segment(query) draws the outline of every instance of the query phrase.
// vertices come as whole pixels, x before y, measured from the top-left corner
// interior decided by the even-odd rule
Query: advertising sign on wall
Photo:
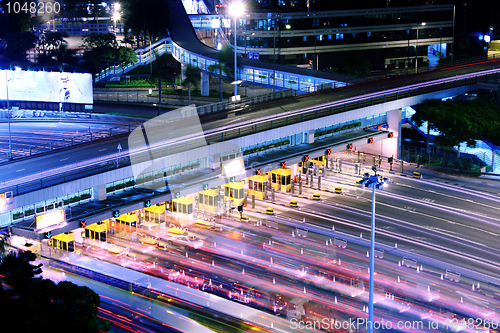
[[[65,214],[64,209],[60,209],[55,211],[54,211],[41,215],[36,216],[36,227],[37,229],[41,229],[60,223],[65,221]]]
[[[0,100],[23,101],[49,102],[64,103],[93,104],[92,85],[92,74],[84,73],[48,72],[26,71],[0,70]]]

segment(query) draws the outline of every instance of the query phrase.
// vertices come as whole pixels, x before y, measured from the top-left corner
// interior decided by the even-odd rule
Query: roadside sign
[[[248,52],[248,59],[255,60],[259,60],[259,53],[255,52]]]

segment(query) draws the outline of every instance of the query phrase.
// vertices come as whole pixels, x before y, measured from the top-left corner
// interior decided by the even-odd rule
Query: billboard
[[[92,74],[84,73],[49,72],[0,70],[0,100],[7,100],[7,96],[10,101],[24,101],[47,102],[66,103],[93,104],[92,85]]]
[[[41,215],[36,216],[36,229],[43,229],[50,226],[58,224],[65,221],[65,216],[64,209],[60,209],[55,211],[54,211]]]

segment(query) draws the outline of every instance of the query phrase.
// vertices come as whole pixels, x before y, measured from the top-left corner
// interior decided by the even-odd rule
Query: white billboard
[[[45,102],[68,103],[93,104],[92,85],[92,78],[91,74],[85,73],[47,72],[35,71],[26,71],[0,70],[0,100],[7,100],[7,96],[10,101],[30,101]]]

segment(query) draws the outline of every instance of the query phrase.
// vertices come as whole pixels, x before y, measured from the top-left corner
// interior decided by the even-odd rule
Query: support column
[[[201,72],[201,95],[204,96],[209,96],[209,76],[207,73]]]
[[[495,150],[496,149],[492,148],[492,167],[491,172],[493,172],[494,174],[495,170]]]
[[[387,121],[390,132],[391,130],[394,134],[394,138],[388,139],[386,144],[384,145],[384,149],[383,156],[390,156],[395,155],[399,160],[401,157],[401,131],[402,113],[402,109],[397,109],[395,110],[389,111],[385,114],[387,114]],[[391,142],[393,139],[395,142]]]
[[[187,66],[186,64],[181,63],[181,80],[184,81],[186,77],[185,75],[185,71]]]
[[[299,184],[299,195],[302,195],[302,181],[300,181]]]
[[[308,140],[307,143],[311,144],[314,143],[314,130],[310,130],[307,132],[307,136]]]

